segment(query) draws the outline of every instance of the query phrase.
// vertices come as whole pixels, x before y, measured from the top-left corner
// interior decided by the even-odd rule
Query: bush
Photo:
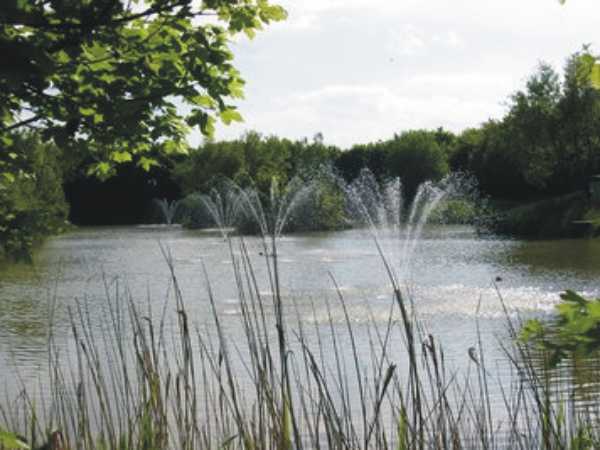
[[[315,188],[311,191],[306,199],[293,211],[288,224],[285,230],[294,232],[301,231],[323,231],[338,230],[344,228],[347,224],[344,206],[344,194],[339,187],[330,181],[324,180],[316,183]]]
[[[53,145],[42,143],[36,134],[23,134],[14,137],[14,145],[19,151],[11,166],[4,165],[4,179],[0,186],[0,257],[30,260],[33,246],[44,237],[61,231],[67,226],[68,208],[62,187],[63,179],[60,150]]]
[[[496,224],[496,232],[520,236],[538,238],[565,237],[574,237],[580,235],[583,231],[572,222],[582,218],[587,208],[588,201],[586,192],[576,192],[576,193],[544,200],[528,204],[511,209],[503,213],[500,219]]]
[[[193,229],[214,227],[214,221],[206,207],[201,199],[201,193],[194,193],[185,197],[179,201],[173,222],[182,224],[184,227]]]
[[[477,207],[473,202],[466,200],[449,200],[441,203],[432,213],[429,220],[430,222],[444,224],[471,224],[475,223],[478,213]]]

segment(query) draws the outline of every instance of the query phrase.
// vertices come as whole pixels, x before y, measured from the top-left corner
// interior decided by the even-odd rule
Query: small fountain
[[[161,199],[154,199],[154,203],[158,206],[163,216],[165,223],[169,226],[173,225],[173,220],[180,201],[174,200],[170,202],[165,198]]]
[[[239,193],[241,189],[231,181],[227,180],[222,182],[219,186],[211,189],[208,194],[202,195],[200,199],[212,218],[224,239],[227,239],[230,233],[234,231],[239,218],[242,198]]]
[[[265,239],[270,236],[273,240],[280,236],[290,217],[292,211],[308,198],[309,194],[314,190],[314,183],[310,181],[305,181],[297,177],[295,177],[282,187],[277,179],[273,178],[271,184],[268,197],[262,196],[260,192],[254,188],[240,189],[240,195],[242,199],[242,206],[246,212],[252,216],[259,227],[261,236]]]
[[[242,232],[251,229],[258,232],[261,238],[263,247],[261,254],[268,256],[276,256],[276,241],[280,236],[289,220],[291,213],[307,199],[314,188],[314,183],[310,181],[304,181],[299,178],[295,177],[282,187],[277,179],[273,177],[268,195],[262,193],[254,187],[243,188],[230,180],[223,180],[218,187],[212,189],[206,194],[200,196],[201,201],[225,240],[229,240],[231,232],[241,227]]]

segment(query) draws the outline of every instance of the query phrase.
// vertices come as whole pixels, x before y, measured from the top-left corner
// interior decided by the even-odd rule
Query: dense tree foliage
[[[383,144],[386,151],[385,167],[388,175],[393,177],[398,176],[402,181],[404,191],[408,199],[412,199],[421,183],[427,180],[438,181],[449,172],[447,152],[438,138],[438,132],[433,132],[422,130],[417,130],[404,133]]]
[[[405,197],[410,201],[421,183],[428,180],[439,180],[448,173],[448,157],[455,135],[441,129],[432,131],[418,130],[404,133],[386,141],[363,145],[357,145],[346,151],[323,144],[322,136],[318,134],[311,140],[292,141],[272,136],[266,137],[254,132],[249,133],[239,140],[224,142],[210,142],[191,152],[190,157],[180,162],[175,169],[176,177],[186,193],[190,194],[183,203],[187,216],[195,218],[190,221],[203,227],[207,222],[198,193],[206,193],[223,178],[231,179],[241,186],[254,185],[267,199],[272,180],[282,184],[297,176],[312,181],[316,178],[319,186],[291,219],[291,228],[298,230],[331,229],[347,226],[349,218],[339,180],[352,181],[365,167],[371,170],[377,180],[382,181],[397,177],[402,177]]]
[[[196,149],[191,151],[189,157],[175,166],[175,174],[185,193],[208,190],[220,179],[224,177],[229,178],[242,185],[246,184],[251,180],[263,191],[268,190],[274,177],[284,184],[296,175],[300,176],[336,159],[340,152],[338,148],[326,145],[317,137],[311,141],[306,140],[294,141],[273,136],[266,137],[256,132],[249,132],[238,140],[219,142],[208,142]]]
[[[134,164],[145,170],[157,166],[162,158],[187,152],[186,136],[190,127],[198,127],[204,135],[211,136],[216,119],[226,123],[242,120],[231,101],[242,96],[243,80],[233,65],[233,56],[229,48],[230,38],[241,31],[251,37],[265,24],[285,18],[285,10],[264,0],[210,0],[199,2],[190,0],[5,0],[0,3],[0,157],[0,195],[10,197],[22,189],[12,184],[37,177],[31,158],[15,136],[26,127],[38,130],[40,141],[53,143],[59,148],[66,164],[63,168],[83,167],[88,174],[105,178],[116,173],[116,167],[123,163]],[[1,226],[8,229],[14,225],[16,202],[4,201],[0,213]],[[9,229],[10,236],[24,235],[20,230]],[[11,248],[3,236],[0,245]]]
[[[54,145],[41,143],[39,136],[33,133],[26,133],[12,136],[14,149],[18,152],[19,157],[14,156],[13,168],[14,178],[0,189],[0,257],[7,255],[26,259],[30,257],[31,248],[38,239],[45,235],[57,232],[66,227],[68,208],[62,189],[63,173],[62,151]]]
[[[392,139],[369,144],[355,146],[348,150],[340,153],[335,162],[336,167],[347,181],[356,178],[362,169],[366,167],[380,180],[397,177],[402,179],[405,194],[409,199],[413,197],[419,184],[427,180],[438,180],[448,173],[448,155],[451,150],[454,139],[453,134],[442,129],[433,131],[423,130],[414,130],[395,135]]]
[[[486,122],[479,127],[468,129],[456,135],[442,129],[405,131],[388,140],[354,146],[348,150],[328,149],[317,141],[309,145],[273,137],[263,138],[253,132],[240,141],[206,144],[192,156],[193,165],[185,162],[177,168],[186,191],[201,191],[210,186],[215,176],[227,176],[243,183],[252,178],[264,192],[273,177],[285,181],[298,172],[309,159],[315,163],[329,162],[346,181],[351,181],[367,166],[380,181],[398,176],[402,179],[405,196],[410,201],[420,183],[426,180],[439,180],[451,170],[472,173],[477,180],[480,190],[501,208],[519,207],[496,223],[498,231],[528,234],[568,235],[569,224],[586,211],[585,193],[591,176],[600,173],[600,92],[594,86],[595,59],[586,48],[568,58],[563,76],[543,62],[527,81],[523,89],[514,93],[507,101],[507,112],[503,118]],[[576,209],[572,204],[571,198],[579,198]],[[309,149],[318,156],[309,158]]]
[[[548,65],[542,64],[527,82],[525,89],[517,92],[510,98],[508,112],[502,120],[486,122],[481,128],[466,130],[457,138],[451,154],[450,164],[453,169],[473,172],[486,192],[494,197],[523,202],[587,189],[590,176],[600,172],[600,93],[592,84],[593,57],[585,50],[573,55],[567,62],[563,79]]]
[[[209,222],[198,194],[207,193],[225,178],[231,179],[241,187],[253,186],[267,199],[273,181],[283,186],[296,176],[306,180],[313,177],[315,171],[332,164],[341,152],[338,148],[324,145],[320,135],[316,135],[312,141],[305,140],[293,141],[272,136],[266,137],[254,132],[249,132],[240,139],[227,142],[209,142],[190,152],[190,156],[175,166],[175,177],[188,195],[182,204],[182,220],[191,226],[204,226]],[[339,190],[328,180],[322,179],[320,188],[314,191],[310,200],[310,208],[299,209],[293,220],[293,228],[297,230],[329,229],[338,228],[343,225],[343,199]]]
[[[230,35],[243,31],[250,36],[265,23],[285,18],[284,10],[263,0],[216,0],[197,2],[190,0],[150,0],[142,1],[104,0],[31,0],[6,0],[0,7],[0,47],[3,57],[0,66],[0,138],[3,146],[10,146],[11,138],[7,131],[25,125],[41,127],[46,138],[53,138],[57,145],[77,151],[85,150],[96,159],[90,170],[105,175],[112,171],[114,164],[135,159],[140,166],[148,167],[156,163],[154,155],[185,152],[187,147],[185,137],[189,126],[198,126],[204,134],[211,135],[216,117],[226,123],[242,119],[230,102],[242,95],[243,80],[232,64],[233,55],[228,47]]]

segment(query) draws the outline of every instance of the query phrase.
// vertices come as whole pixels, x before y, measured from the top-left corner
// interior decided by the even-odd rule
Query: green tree
[[[413,130],[404,133],[383,144],[387,150],[386,168],[388,176],[399,176],[402,181],[404,191],[409,199],[413,198],[420,184],[428,180],[439,180],[449,172],[447,151],[438,143],[435,132],[424,130]]]
[[[529,185],[540,190],[546,188],[549,181],[555,171],[561,146],[558,137],[558,130],[559,122],[557,105],[561,97],[561,87],[559,76],[552,67],[546,64],[540,64],[539,69],[527,80],[525,91],[517,91],[511,98],[511,106],[509,112],[503,121],[503,126],[507,127],[508,134],[511,146],[508,150],[512,153],[512,158],[517,164],[517,169]]]
[[[134,160],[145,169],[157,163],[154,154],[182,153],[187,150],[185,136],[190,126],[198,126],[205,135],[212,135],[215,119],[228,123],[242,119],[230,101],[242,96],[243,80],[232,64],[233,56],[228,46],[232,35],[243,31],[251,37],[262,25],[285,17],[285,10],[264,0],[214,0],[199,2],[188,0],[149,0],[143,1],[101,0],[7,0],[0,5],[0,52],[3,56],[0,65],[0,141],[4,147],[11,147],[10,131],[25,125],[41,128],[46,138],[52,138],[64,150],[79,151],[83,148],[95,159],[89,170],[102,175],[110,174],[117,163]]]
[[[68,211],[62,188],[63,178],[62,172],[61,151],[54,145],[41,143],[38,135],[34,133],[12,134],[14,150],[21,156],[16,158],[12,170],[15,178],[5,186],[0,186],[0,255],[20,259],[30,259],[32,246],[45,235],[59,231],[65,227]]]
[[[198,127],[204,135],[211,136],[217,119],[226,124],[242,119],[231,102],[243,95],[243,80],[233,65],[233,55],[228,46],[232,36],[242,32],[251,37],[265,24],[285,18],[285,10],[263,0],[27,0],[3,0],[0,4],[0,153],[0,193],[9,197],[22,189],[14,184],[36,176],[36,172],[25,172],[32,168],[31,158],[13,135],[26,127],[39,130],[43,142],[53,141],[60,149],[63,160],[70,167],[86,166],[88,175],[106,177],[114,174],[119,163],[135,164],[146,170],[173,156],[187,153],[186,135],[191,127]],[[11,230],[16,204],[7,201],[0,212],[3,232],[26,238],[21,230]],[[0,246],[8,242],[0,236]]]
[[[600,91],[594,87],[590,79],[595,59],[585,47],[582,51],[574,54],[567,60],[562,96],[557,106],[558,126],[560,142],[560,148],[559,159],[555,176],[554,185],[561,191],[567,192],[579,189],[586,189],[589,177],[600,171]]]

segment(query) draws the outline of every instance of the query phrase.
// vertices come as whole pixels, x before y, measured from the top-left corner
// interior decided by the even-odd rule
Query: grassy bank
[[[570,449],[594,448],[600,442],[594,410],[582,413],[552,400],[552,388],[526,346],[506,342],[506,363],[512,365],[515,375],[509,387],[504,385],[501,415],[491,404],[490,388],[496,381],[481,341],[467,352],[471,359],[465,372],[446,367],[442,342],[422,330],[412,299],[402,292],[389,262],[381,251],[382,270],[390,270],[390,312],[388,322],[366,321],[368,342],[357,342],[357,326],[348,313],[343,293],[338,289],[336,301],[344,313],[344,327],[335,326],[331,312],[323,328],[305,323],[295,309],[294,303],[281,297],[276,241],[265,238],[266,272],[272,295],[263,295],[243,241],[228,240],[233,264],[232,281],[237,287],[241,313],[236,326],[244,331],[244,341],[232,341],[217,309],[208,275],[204,283],[212,308],[211,326],[205,327],[187,313],[186,301],[178,287],[176,269],[167,250],[165,255],[171,275],[170,293],[161,310],[153,309],[133,293],[107,288],[107,313],[101,329],[92,328],[84,300],[70,312],[73,343],[68,356],[50,332],[48,355],[49,384],[43,386],[44,402],[33,392],[23,392],[0,403],[0,428],[23,435],[33,447],[41,445],[51,430],[59,430],[69,449],[195,449],[206,448],[283,449],[302,448],[353,449],[467,449],[471,448]],[[518,330],[506,317],[510,336],[515,337]],[[369,358],[364,360],[358,347],[367,346]]]

